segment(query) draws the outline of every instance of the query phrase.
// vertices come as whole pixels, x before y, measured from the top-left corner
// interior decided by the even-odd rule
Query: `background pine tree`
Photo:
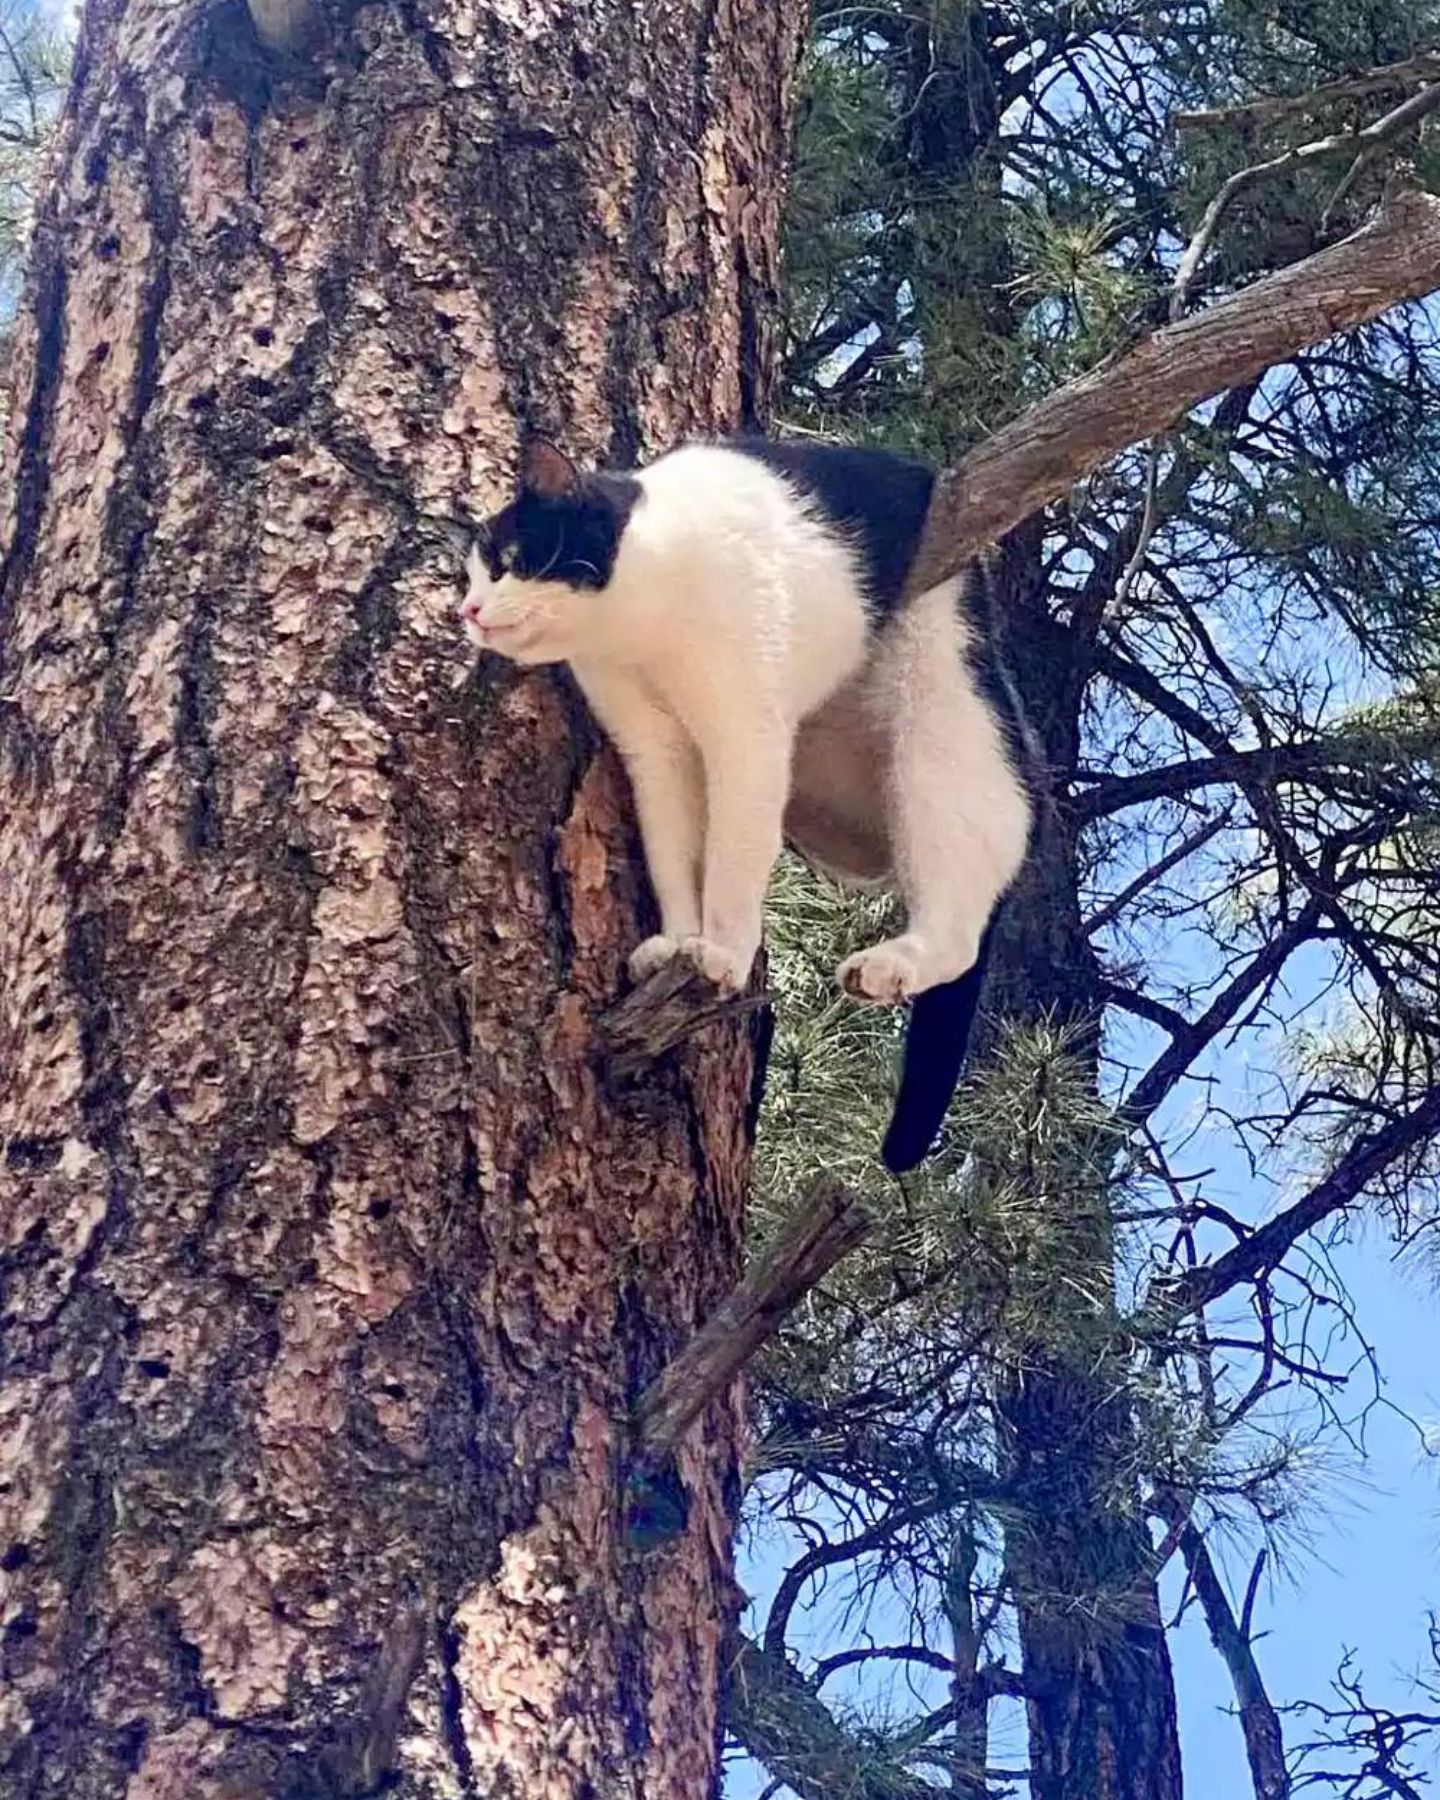
[[[1213,1546],[1289,1559],[1365,1401],[1364,1334],[1319,1247],[1353,1206],[1375,1212],[1400,1238],[1424,1234],[1435,1213],[1439,949],[1437,310],[1425,303],[1295,360],[1131,453],[1011,536],[994,578],[1012,660],[1046,748],[1056,808],[1001,948],[981,1057],[934,1164],[899,1186],[873,1165],[897,1055],[896,1023],[836,999],[828,971],[879,926],[876,910],[787,865],[772,894],[770,945],[779,1018],[762,1133],[764,1214],[781,1220],[816,1169],[839,1170],[880,1216],[881,1228],[795,1319],[756,1379],[754,1639],[742,1658],[731,1729],[773,1776],[772,1795],[1166,1800],[1180,1791],[1176,1707],[1155,1583],[1177,1557],[1233,1678],[1256,1793],[1411,1794],[1436,1705],[1423,1691],[1408,1722],[1362,1707],[1354,1668],[1326,1711],[1280,1719],[1263,1687],[1263,1607],[1218,1572]],[[1402,4],[1008,5],[901,1],[816,7],[789,219],[785,425],[951,461],[1043,393],[1165,318],[1181,253],[1235,172],[1372,122],[1440,76],[1440,11]],[[1437,139],[1422,122],[1364,158],[1343,143],[1241,186],[1211,238],[1187,303],[1199,305],[1356,227],[1402,156],[1433,186]],[[1220,1202],[1187,1147],[1216,1131],[1255,1171],[1239,1214]],[[1313,91],[1393,63],[1407,66],[1331,97]],[[1266,96],[1280,104],[1192,122]]]

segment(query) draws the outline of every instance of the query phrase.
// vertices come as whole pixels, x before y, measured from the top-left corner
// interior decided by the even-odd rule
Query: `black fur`
[[[894,1111],[882,1145],[882,1159],[891,1173],[901,1173],[917,1166],[929,1153],[939,1133],[962,1072],[983,985],[999,907],[983,932],[975,964],[955,981],[925,990],[912,1002],[906,1032],[902,1071]]]
[[[901,604],[910,568],[917,552],[934,483],[934,473],[924,464],[879,450],[740,437],[726,440],[728,446],[763,462],[809,498],[824,517],[855,544],[863,556],[867,596],[877,616],[893,614]]]
[[[1040,756],[1024,714],[1016,685],[1004,657],[992,610],[991,583],[983,561],[977,560],[970,568],[960,591],[960,606],[968,632],[967,665],[977,689],[1000,728],[1014,768],[1034,798],[1040,768]]]
[[[626,475],[599,473],[580,477],[573,492],[556,498],[521,487],[514,501],[482,525],[477,540],[492,579],[498,579],[508,569],[520,578],[556,580],[578,588],[603,589],[610,581],[625,524],[644,492],[637,481]]]

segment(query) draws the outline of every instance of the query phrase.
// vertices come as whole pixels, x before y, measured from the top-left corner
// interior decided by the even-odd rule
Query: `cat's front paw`
[[[645,939],[629,954],[628,967],[632,979],[638,982],[643,980],[671,961],[681,953],[682,946],[678,939],[662,934],[655,934]]]
[[[837,981],[844,990],[855,998],[877,1004],[897,1004],[911,999],[924,985],[922,962],[914,947],[898,937],[847,957],[837,968]]]
[[[724,945],[702,936],[691,936],[682,940],[680,948],[706,978],[724,994],[737,994],[747,986],[754,955],[745,956]]]

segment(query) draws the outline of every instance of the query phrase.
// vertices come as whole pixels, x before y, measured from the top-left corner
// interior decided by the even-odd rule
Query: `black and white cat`
[[[723,990],[744,987],[761,940],[763,898],[783,840],[845,883],[897,885],[909,912],[904,933],[845,959],[836,976],[849,994],[876,1003],[913,1001],[900,1091],[882,1155],[892,1171],[915,1166],[930,1150],[958,1080],[977,1001],[990,920],[1025,856],[1032,808],[1001,715],[978,670],[982,644],[958,577],[907,601],[903,596],[934,480],[925,466],[882,452],[754,440],[685,445],[634,474],[583,473],[544,441],[526,448],[515,500],[484,525],[469,558],[463,625],[475,644],[525,665],[566,661],[629,773],[661,928],[629,958],[637,979],[683,951]]]

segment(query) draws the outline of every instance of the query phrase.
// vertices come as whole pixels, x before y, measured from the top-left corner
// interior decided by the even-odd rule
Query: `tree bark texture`
[[[1036,1343],[995,1395],[1001,1430],[1002,1474],[1023,1502],[1005,1530],[1006,1569],[1014,1590],[1029,1727],[1031,1786],[1035,1800],[1180,1800],[1182,1779],[1173,1673],[1157,1590],[1153,1550],[1138,1495],[1116,1473],[1128,1465],[1131,1430],[1121,1374],[1084,1347],[1065,1358]],[[1078,1051],[1094,1056],[1103,1009],[1098,966],[1081,918],[1073,821],[1053,801],[1040,808],[1027,865],[999,921],[985,996],[986,1036],[996,1022],[1063,1021],[1076,1028]],[[996,619],[1055,792],[1079,762],[1082,711],[1090,670],[1083,640],[1051,618],[1045,602],[1039,518],[1011,534],[992,563]],[[1071,1222],[1085,1267],[1110,1267],[1115,1250],[1112,1222],[1101,1210]],[[1069,1306],[1075,1345],[1094,1344],[1093,1302],[1067,1288],[1056,1293],[1056,1308]]]
[[[634,1401],[738,1277],[754,1021],[722,1019],[639,1084],[606,1075],[595,1031],[648,907],[623,782],[564,677],[483,668],[460,687],[455,579],[422,514],[500,502],[521,423],[615,460],[763,407],[783,148],[799,0],[410,0],[344,12],[310,64],[262,52],[241,1],[96,0],[88,13],[15,353],[0,594],[0,1193],[4,1320],[0,1447],[0,1791],[14,1800],[251,1800],[264,1795],[696,1800],[716,1786],[722,1644],[734,1611],[735,1408],[719,1401],[681,1447],[660,1543],[627,1531],[625,1420]]]

